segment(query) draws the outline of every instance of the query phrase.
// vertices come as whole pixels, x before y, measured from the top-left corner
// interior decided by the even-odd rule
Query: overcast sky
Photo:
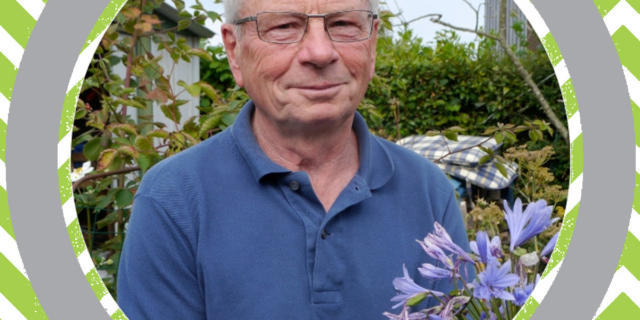
[[[386,6],[393,12],[401,12],[405,20],[409,21],[422,15],[432,13],[439,13],[443,15],[442,20],[460,26],[471,28],[475,27],[475,12],[462,0],[386,0]],[[410,25],[416,35],[422,38],[425,44],[430,44],[437,31],[444,28],[431,22],[427,19],[423,19]],[[211,44],[218,44],[222,41],[219,35],[220,23],[210,24],[206,26],[217,34],[210,41]],[[204,6],[219,13],[223,13],[223,8],[222,4],[214,4],[212,0],[201,0]],[[474,41],[475,35],[468,33],[458,33],[465,42]],[[478,0],[466,0],[476,8],[484,1]],[[483,7],[480,10],[480,27],[483,23]],[[193,0],[185,0],[188,7],[194,3]]]

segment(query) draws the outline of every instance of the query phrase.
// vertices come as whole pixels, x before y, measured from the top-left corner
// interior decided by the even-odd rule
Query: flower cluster
[[[557,242],[557,232],[539,253],[535,251],[527,253],[521,246],[551,226],[557,219],[551,219],[552,208],[542,199],[528,205],[523,212],[522,201],[517,198],[512,209],[504,202],[505,218],[509,233],[508,253],[503,251],[503,245],[498,235],[491,237],[484,231],[478,231],[475,236],[475,240],[470,242],[471,254],[453,242],[445,229],[438,222],[434,223],[434,231],[418,242],[427,255],[435,260],[437,264],[425,263],[418,268],[419,274],[425,278],[453,282],[455,289],[449,294],[421,287],[410,276],[403,264],[403,276],[393,280],[393,284],[398,294],[390,300],[396,303],[393,308],[403,307],[399,314],[384,312],[385,317],[394,320],[427,320],[452,319],[460,315],[469,319],[510,319],[525,302],[532,292],[540,277],[536,267],[541,259],[545,261],[545,256],[549,255]],[[438,305],[412,313],[411,308],[417,305],[430,295],[439,301]],[[470,280],[463,265],[473,265],[475,269],[475,279]]]

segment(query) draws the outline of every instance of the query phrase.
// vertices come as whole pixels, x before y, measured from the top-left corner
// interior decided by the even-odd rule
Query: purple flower
[[[515,303],[518,306],[523,306],[526,301],[528,297],[529,297],[538,281],[539,281],[540,275],[538,274],[534,283],[526,283],[522,286],[517,287],[514,289],[514,293]]]
[[[550,239],[542,250],[540,254],[540,256],[546,256],[551,253],[554,248],[556,244],[559,233],[560,232],[556,232],[551,239]]]
[[[514,296],[505,290],[506,288],[511,287],[517,284],[519,280],[518,276],[509,272],[511,269],[511,262],[507,261],[501,267],[497,261],[493,261],[489,263],[484,271],[477,275],[477,278],[473,281],[474,289],[473,295],[477,298],[489,300],[494,297],[504,300],[514,301]]]
[[[423,276],[427,278],[436,279],[451,279],[454,273],[450,270],[434,266],[434,265],[429,263],[425,263],[417,269],[421,274]]]
[[[454,312],[454,308],[459,305],[465,306],[464,305],[469,302],[470,298],[471,297],[463,296],[455,296],[457,297],[452,297],[446,304],[444,308],[440,314],[441,319],[454,319],[455,314]]]
[[[444,228],[438,222],[434,222],[434,232],[427,235],[425,242],[428,238],[439,247],[447,250],[459,256],[463,260],[473,263],[473,259],[470,257],[468,253],[459,246],[453,242],[450,236]]]
[[[522,208],[522,203],[519,198],[514,202],[513,210],[509,208],[507,202],[504,200],[505,218],[509,229],[510,237],[510,250],[513,251],[515,247],[520,245],[544,230],[553,222],[550,218],[552,210],[552,206],[547,206],[545,200],[539,200],[528,205],[523,213]]]
[[[411,299],[417,295],[424,293],[429,293],[440,296],[445,295],[441,292],[424,288],[416,284],[413,279],[409,276],[405,265],[403,265],[403,277],[399,278],[395,278],[393,281],[393,285],[396,291],[397,291],[397,295],[390,299],[393,302],[399,302],[391,308],[394,309],[402,305],[406,304],[407,300]]]
[[[422,241],[416,240],[421,246],[426,253],[431,257],[441,262],[450,269],[454,269],[454,264],[451,258],[445,254],[442,248],[435,243],[427,237]]]
[[[500,239],[498,236],[494,236],[490,243],[487,233],[483,231],[479,231],[476,235],[476,241],[470,241],[470,247],[472,252],[479,256],[481,261],[486,265],[491,261],[495,260],[503,255],[501,247]]]
[[[405,305],[399,315],[388,313],[390,312],[384,312],[383,315],[392,320],[425,320],[427,319],[425,314],[421,312],[411,313],[408,312],[409,308]]]

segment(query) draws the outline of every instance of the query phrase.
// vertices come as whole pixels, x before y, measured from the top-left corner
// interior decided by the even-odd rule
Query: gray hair
[[[235,20],[240,18],[242,18],[238,16],[242,4],[244,0],[224,0],[224,12],[225,22],[230,23]],[[370,5],[370,9],[377,14],[378,10],[379,0],[368,0]]]

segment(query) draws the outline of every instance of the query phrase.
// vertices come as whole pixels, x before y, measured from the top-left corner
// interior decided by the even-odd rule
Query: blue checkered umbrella
[[[508,163],[504,164],[508,176],[502,175],[497,168],[494,159],[479,166],[479,161],[488,154],[477,146],[479,145],[490,150],[496,150],[501,146],[492,138],[477,136],[458,136],[458,141],[450,140],[441,135],[435,136],[426,136],[416,135],[407,137],[396,142],[398,144],[412,150],[425,157],[435,162],[445,173],[463,180],[468,181],[475,185],[488,189],[502,189],[508,187],[517,176],[517,165],[514,163]]]

